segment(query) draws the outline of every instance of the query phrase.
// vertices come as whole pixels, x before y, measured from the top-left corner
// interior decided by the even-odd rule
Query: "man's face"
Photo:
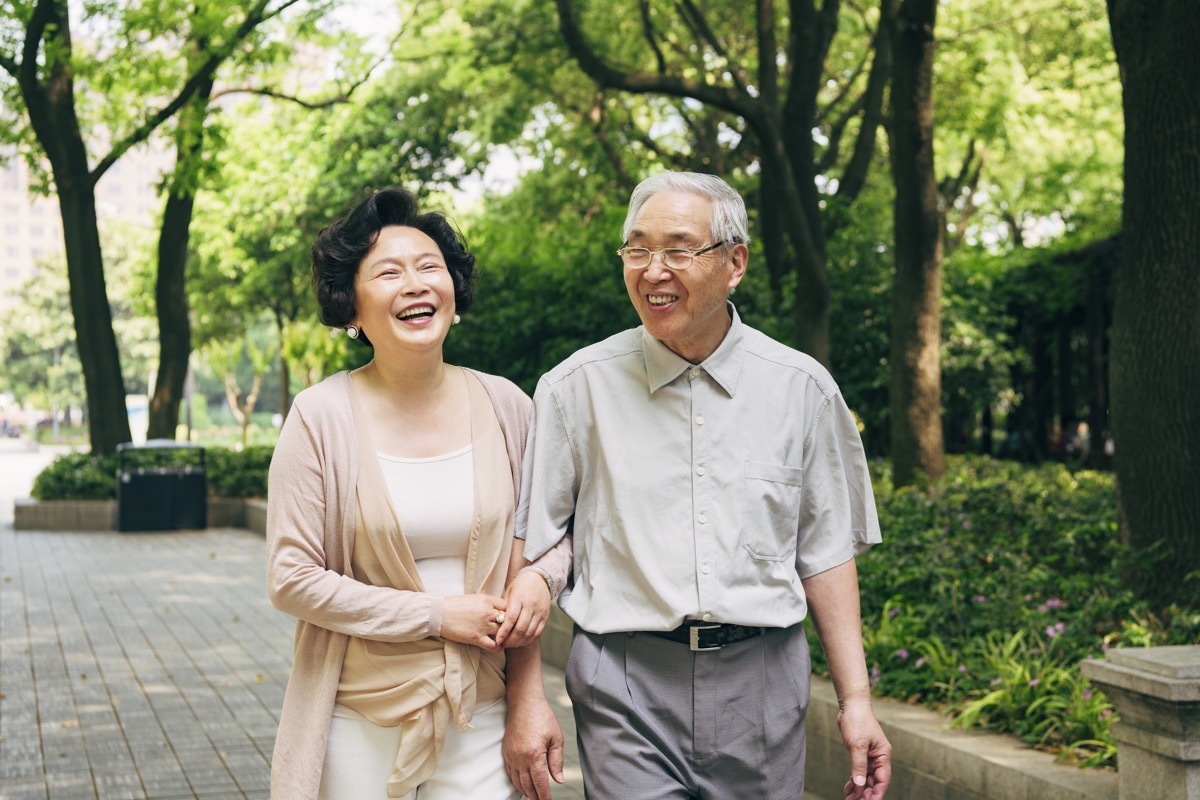
[[[690,269],[674,271],[666,267],[660,256],[655,255],[647,268],[636,270],[625,268],[624,275],[629,296],[648,333],[690,363],[700,363],[721,344],[730,323],[726,302],[729,291],[739,283],[745,271],[749,251],[742,243],[717,248],[695,258]],[[687,192],[664,191],[652,196],[641,209],[629,236],[628,245],[653,250],[668,248],[701,249],[713,243],[711,231],[712,203],[708,198]]]

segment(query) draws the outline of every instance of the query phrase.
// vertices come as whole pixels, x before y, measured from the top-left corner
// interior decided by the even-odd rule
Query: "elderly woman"
[[[372,193],[347,216],[321,232],[313,246],[313,279],[323,321],[373,349],[373,360],[356,371],[338,373],[298,395],[277,443],[270,474],[267,530],[269,594],[276,607],[298,618],[292,674],[286,691],[272,766],[272,796],[292,800],[372,800],[384,798],[505,800],[519,796],[505,771],[501,744],[505,728],[506,647],[523,647],[509,662],[513,678],[538,683],[541,677],[536,640],[548,612],[547,587],[562,586],[570,556],[541,561],[535,571],[526,570],[504,596],[506,580],[527,566],[512,531],[531,401],[510,381],[444,363],[442,343],[472,301],[474,257],[442,214],[421,212],[413,195],[397,188]],[[544,708],[522,713],[522,736],[556,727]]]

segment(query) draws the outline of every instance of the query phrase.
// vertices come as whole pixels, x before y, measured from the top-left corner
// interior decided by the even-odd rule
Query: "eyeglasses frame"
[[[627,242],[615,252],[621,258],[625,269],[634,270],[648,269],[652,266],[655,256],[659,256],[665,268],[680,271],[690,269],[694,264],[696,257],[712,251],[719,247],[731,243],[727,240],[722,240],[696,250],[674,247],[655,250],[641,247],[630,247]],[[644,266],[632,267],[624,264],[624,252],[628,250],[645,250],[650,254],[649,259]],[[665,254],[669,252],[685,252],[691,257],[687,267],[672,267],[667,264]]]

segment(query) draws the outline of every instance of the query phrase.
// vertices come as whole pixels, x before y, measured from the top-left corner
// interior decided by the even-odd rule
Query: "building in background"
[[[64,250],[60,212],[56,198],[38,196],[31,192],[29,168],[22,157],[9,151],[0,165],[0,309],[11,307],[17,300],[16,294],[24,283],[36,276],[40,261]],[[129,151],[103,175],[96,188],[97,215],[101,222],[115,220],[140,225],[153,225],[161,205],[157,190],[164,170],[170,167],[170,156],[158,150],[142,147]]]

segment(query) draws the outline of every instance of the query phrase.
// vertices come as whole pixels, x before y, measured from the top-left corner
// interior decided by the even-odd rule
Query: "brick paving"
[[[260,535],[236,529],[142,534],[111,533],[13,532],[10,516],[0,522],[0,800],[252,799],[269,797],[269,759],[291,657],[293,620],[271,608],[264,591],[265,545]],[[575,758],[573,726],[560,672],[547,667],[547,690],[568,738],[568,785],[555,789],[555,799],[578,800],[584,796]]]

